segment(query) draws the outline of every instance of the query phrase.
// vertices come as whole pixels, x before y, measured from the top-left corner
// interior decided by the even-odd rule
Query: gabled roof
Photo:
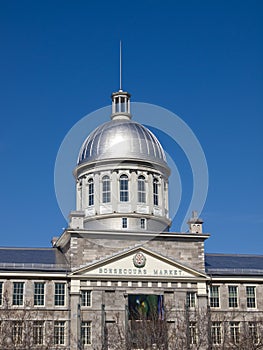
[[[96,261],[90,262],[83,266],[74,270],[71,274],[71,276],[89,275],[92,277],[100,275],[102,277],[123,277],[127,278],[130,277],[153,278],[172,279],[176,278],[187,279],[197,278],[202,280],[207,278],[206,274],[171,258],[166,257],[163,255],[148,248],[139,245],[132,248],[126,249],[110,256]],[[136,265],[135,258],[137,254],[142,254],[145,260],[142,267]]]
[[[250,255],[228,254],[205,254],[205,265],[206,273],[210,275],[263,275],[263,255]]]
[[[18,270],[51,271],[64,271],[68,270],[68,265],[64,255],[56,248],[6,248],[0,247],[0,270]]]

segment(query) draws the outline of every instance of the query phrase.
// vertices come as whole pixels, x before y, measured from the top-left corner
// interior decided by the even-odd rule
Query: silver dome
[[[129,119],[114,119],[96,128],[87,138],[84,142],[80,150],[78,160],[78,165],[88,162],[111,159],[135,160],[146,161],[152,163],[157,163],[167,168],[165,153],[160,143],[153,133],[140,124]]]

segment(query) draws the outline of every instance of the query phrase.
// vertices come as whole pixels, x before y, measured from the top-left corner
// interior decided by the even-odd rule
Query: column
[[[122,97],[118,96],[118,105],[117,103],[118,108],[117,112],[119,112],[120,114],[121,110],[121,98]]]
[[[113,212],[117,212],[119,198],[119,194],[118,179],[116,171],[115,170],[112,174],[111,191],[112,210]]]
[[[206,282],[201,282],[196,284],[198,289],[197,293],[198,303],[198,307],[202,310],[207,310],[208,300],[207,287]]]
[[[206,282],[199,282],[201,283],[197,283],[197,289],[198,311],[197,309],[199,321],[202,325],[202,328],[205,335],[205,333],[207,329],[207,334],[208,344],[210,340],[209,333],[208,333],[211,328],[211,320],[210,309],[208,306],[208,299],[207,286]]]
[[[149,213],[151,214],[153,211],[153,178],[152,174],[149,174],[148,177],[148,187],[146,197],[147,195],[147,202],[149,205]]]
[[[164,182],[162,177],[160,177],[159,180],[160,195],[159,196],[159,206],[161,209],[161,215],[164,216],[165,216],[165,212],[164,197],[165,199],[164,194]]]
[[[71,350],[78,350],[81,343],[80,336],[81,319],[80,314],[80,281],[78,280],[71,280],[70,292],[69,294],[70,302],[71,316],[69,321],[70,323],[70,335],[69,333],[70,338],[69,341]]]
[[[97,173],[95,173],[94,178],[94,202],[95,214],[98,213],[99,215],[100,211],[100,203],[101,199],[100,182],[100,175]]]
[[[87,202],[88,204],[87,199],[88,201],[87,196],[88,191],[87,188],[87,179],[88,178],[84,177],[82,183],[82,194],[81,198],[82,196],[81,203],[81,208],[83,211],[86,207],[87,209]]]
[[[169,217],[169,201],[168,192],[169,194],[168,187],[168,182],[169,181],[165,180],[165,184],[164,187],[165,191],[164,195],[165,197],[164,196],[165,200],[165,212],[166,210],[165,215],[168,219]]]
[[[81,210],[82,208],[81,209],[82,193],[82,180],[80,179],[78,179],[76,183],[76,210]]]
[[[113,98],[112,105],[112,114],[114,114],[116,110],[116,102],[115,98]]]
[[[134,170],[131,174],[130,179],[130,185],[129,192],[131,207],[131,212],[137,211],[137,196],[138,198],[137,189],[138,186],[137,181],[137,175],[135,171]]]

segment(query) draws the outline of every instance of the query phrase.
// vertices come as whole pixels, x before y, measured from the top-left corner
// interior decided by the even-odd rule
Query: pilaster
[[[130,198],[131,208],[131,212],[135,212],[137,208],[137,201],[138,203],[137,196],[138,196],[137,193],[138,193],[137,189],[138,185],[137,180],[137,175],[135,171],[133,171],[132,173],[131,171],[130,182]]]
[[[112,190],[111,196],[112,204],[112,208],[113,212],[115,212],[117,211],[118,199],[119,198],[118,194],[118,184],[117,173],[118,172],[114,171],[112,173],[111,192]]]
[[[81,322],[80,303],[80,281],[78,280],[73,280],[71,281],[70,290],[70,304],[71,312],[70,333],[70,350],[76,350],[80,349],[81,344],[80,333]]]

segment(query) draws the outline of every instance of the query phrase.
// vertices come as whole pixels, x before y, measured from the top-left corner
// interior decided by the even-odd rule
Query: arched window
[[[93,179],[89,179],[88,182],[88,205],[90,206],[94,205],[94,183]]]
[[[145,184],[145,180],[144,176],[140,175],[138,178],[138,202],[141,203],[146,203],[146,197]]]
[[[105,203],[109,203],[111,200],[111,187],[110,180],[109,176],[104,176],[102,179],[102,202]]]
[[[129,200],[129,191],[128,180],[128,176],[126,175],[121,175],[120,178],[120,201],[123,202],[128,202]]]
[[[154,205],[158,205],[158,180],[155,178],[153,181],[153,201]]]

